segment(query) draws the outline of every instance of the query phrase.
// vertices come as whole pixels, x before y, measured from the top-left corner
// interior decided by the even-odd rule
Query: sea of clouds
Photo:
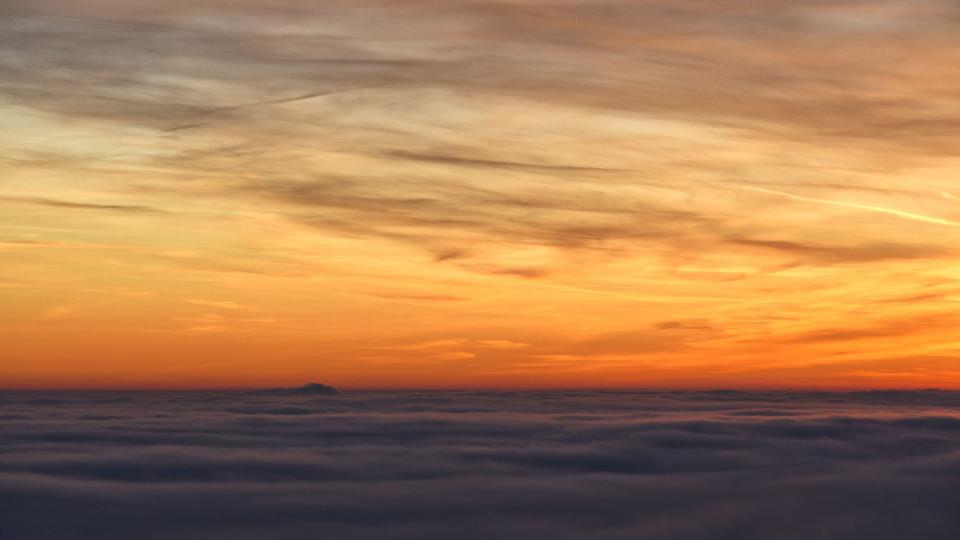
[[[328,396],[266,391],[262,392],[47,393],[0,393],[0,538],[5,540],[128,539],[542,539],[743,539],[747,540],[870,539],[960,539],[960,393],[932,391],[843,393],[727,392],[359,392]]]

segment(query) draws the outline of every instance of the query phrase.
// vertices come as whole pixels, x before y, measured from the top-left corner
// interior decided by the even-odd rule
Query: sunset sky
[[[0,388],[186,388],[283,386],[317,380],[347,388],[610,387],[743,388],[960,388],[960,4],[953,0],[135,0],[0,0]]]

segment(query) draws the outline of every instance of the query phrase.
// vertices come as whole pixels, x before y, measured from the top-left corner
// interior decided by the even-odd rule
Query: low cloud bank
[[[0,536],[5,539],[316,539],[546,538],[573,539],[953,539],[960,535],[958,480],[960,476],[960,394],[949,392],[753,393],[721,392],[461,392],[349,393],[336,396],[263,393],[11,393],[0,395]]]

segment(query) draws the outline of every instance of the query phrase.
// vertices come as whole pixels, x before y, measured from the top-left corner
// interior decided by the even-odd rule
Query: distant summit
[[[314,382],[310,382],[301,387],[294,389],[295,393],[306,394],[330,395],[339,393],[338,390],[331,386]]]

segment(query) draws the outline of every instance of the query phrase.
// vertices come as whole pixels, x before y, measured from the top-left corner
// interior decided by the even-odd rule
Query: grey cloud
[[[0,195],[0,202],[27,204],[59,208],[87,210],[93,210],[112,211],[130,213],[145,213],[149,214],[162,213],[165,211],[153,207],[142,205],[106,204],[80,202],[38,197],[24,197],[4,196]]]
[[[855,90],[864,82],[883,88],[889,72],[905,77],[899,61],[935,46],[954,49],[950,21],[958,20],[957,7],[945,2],[924,2],[875,19],[890,22],[898,32],[883,31],[883,24],[841,25],[842,21],[871,20],[870,6],[854,1],[823,4],[769,2],[710,5],[701,2],[675,5],[637,1],[592,3],[462,2],[455,7],[439,2],[369,2],[305,6],[230,3],[227,12],[243,23],[239,32],[208,22],[206,14],[228,8],[219,1],[151,8],[143,2],[121,10],[114,4],[86,3],[73,18],[42,15],[44,4],[8,17],[7,40],[19,60],[7,65],[9,79],[26,83],[69,81],[89,90],[89,98],[46,103],[74,115],[88,107],[91,114],[157,123],[161,118],[224,107],[224,97],[201,93],[193,83],[214,80],[237,83],[247,90],[274,97],[281,92],[325,92],[315,86],[340,88],[387,82],[516,95],[569,104],[596,106],[780,133],[787,138],[841,139],[856,144],[899,145],[904,152],[942,151],[954,147],[948,136],[959,119],[942,114],[918,114],[929,101],[949,106],[953,98],[943,91],[921,97],[893,90],[875,96]],[[297,20],[318,22],[320,30],[286,35],[271,29],[270,23]],[[193,80],[179,86],[151,82],[146,71],[160,68]],[[140,96],[111,114],[98,104],[103,99],[115,100],[117,94]],[[878,39],[897,40],[899,48],[877,47]],[[342,28],[331,29],[329,21],[347,22]],[[837,49],[849,51],[846,55],[824,54]],[[267,12],[260,25],[249,22]],[[282,102],[282,98],[268,97],[264,103]],[[364,29],[386,27],[377,35]],[[159,14],[166,23],[149,22]],[[35,65],[57,68],[40,72]],[[83,18],[84,8],[95,15]]]
[[[606,241],[638,241],[675,247],[699,236],[707,237],[714,222],[710,217],[682,209],[663,208],[637,198],[628,202],[601,191],[578,190],[576,186],[557,185],[553,193],[531,194],[527,197],[517,191],[498,191],[457,182],[434,184],[425,179],[399,178],[388,184],[361,178],[320,178],[302,181],[253,182],[240,188],[251,197],[261,197],[300,207],[301,211],[291,210],[291,217],[305,225],[363,236],[378,236],[418,243],[442,254],[455,253],[455,257],[437,256],[438,262],[469,257],[467,250],[445,247],[461,236],[466,238],[544,244],[565,249],[607,250]]]
[[[386,157],[421,162],[468,167],[540,171],[580,173],[621,173],[626,171],[619,169],[612,169],[596,167],[588,167],[573,165],[544,164],[494,160],[429,153],[405,151],[392,151],[385,153]]]
[[[769,240],[750,238],[734,238],[729,240],[730,244],[747,247],[760,248],[794,256],[800,259],[811,259],[827,263],[860,263],[901,259],[928,259],[952,256],[952,250],[936,245],[880,243],[848,246],[838,245],[821,245],[783,240]]]
[[[663,321],[655,325],[656,330],[668,331],[670,330],[693,331],[713,331],[715,330],[708,320],[695,320],[677,320]]]

